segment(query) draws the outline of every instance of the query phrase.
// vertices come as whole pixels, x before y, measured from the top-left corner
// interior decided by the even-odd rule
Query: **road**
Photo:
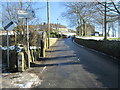
[[[45,58],[41,58],[37,61],[41,63],[39,64],[34,64],[30,65],[35,69],[32,72],[36,73],[39,77],[42,81],[43,80],[41,84],[36,87],[39,88],[118,88],[118,64],[112,61],[116,59],[114,59],[108,56],[89,50],[89,49],[82,46],[76,45],[75,42],[74,44],[70,38],[66,39],[62,39],[60,40],[53,46],[47,51],[47,57]],[[41,72],[40,71],[41,69],[39,68],[43,68]]]

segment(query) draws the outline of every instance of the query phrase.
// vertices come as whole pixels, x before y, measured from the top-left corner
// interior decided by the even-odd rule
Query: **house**
[[[2,29],[0,31],[0,36],[7,35],[7,31]],[[8,31],[8,35],[14,35],[14,31]]]
[[[59,24],[51,24],[51,29],[54,31],[56,31],[61,34],[61,33],[68,32],[68,28],[66,26]]]
[[[84,35],[87,36],[91,36],[93,32],[94,34],[95,31],[95,27],[93,25],[87,24],[86,25],[86,29],[84,30],[83,26],[84,28],[84,24],[81,25],[76,28],[77,32],[77,35],[84,36]]]
[[[51,24],[51,26],[52,30],[58,32],[58,33],[63,35],[70,36],[76,35],[76,32],[73,30],[69,29],[65,26],[60,24]]]

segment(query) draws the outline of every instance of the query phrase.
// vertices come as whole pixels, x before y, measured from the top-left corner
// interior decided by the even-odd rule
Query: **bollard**
[[[41,40],[41,50],[40,54],[42,55],[39,56],[44,57],[45,57],[45,45],[43,40]]]
[[[35,60],[33,52],[33,50],[29,50],[31,51],[32,62],[36,61]]]
[[[25,71],[25,67],[23,66],[25,66],[24,59],[24,53],[23,52],[19,52],[18,55],[18,71],[22,72]]]

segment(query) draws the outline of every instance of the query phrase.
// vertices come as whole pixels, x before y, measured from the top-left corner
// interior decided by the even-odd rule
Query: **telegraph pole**
[[[48,30],[48,49],[50,46],[50,2],[51,1],[47,0],[47,18]]]

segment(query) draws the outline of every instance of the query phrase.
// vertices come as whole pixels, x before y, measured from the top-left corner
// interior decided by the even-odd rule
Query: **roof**
[[[51,24],[51,27],[54,28],[68,28],[66,26],[59,24]]]

